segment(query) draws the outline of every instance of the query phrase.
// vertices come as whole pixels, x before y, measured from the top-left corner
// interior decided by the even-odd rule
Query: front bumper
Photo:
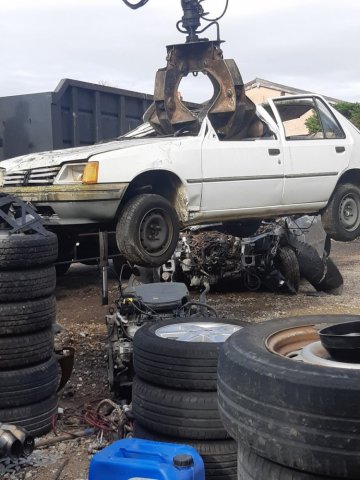
[[[128,186],[128,183],[102,183],[104,184],[85,185],[81,184],[71,185],[59,185],[37,186],[4,187],[1,191],[13,196],[18,197],[27,202],[31,203],[43,218],[46,224],[54,224],[65,225],[95,223],[105,223],[113,220],[115,216],[121,200]]]

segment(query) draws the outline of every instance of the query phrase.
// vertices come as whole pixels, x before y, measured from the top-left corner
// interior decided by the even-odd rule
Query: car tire
[[[358,315],[319,315],[278,319],[251,326],[231,336],[221,349],[218,370],[218,392],[220,413],[224,426],[232,437],[250,448],[259,456],[293,469],[324,476],[355,479],[359,478],[360,426],[360,415],[358,407],[360,400],[360,370],[352,371],[339,368],[304,363],[272,352],[267,348],[266,343],[270,337],[287,329],[315,325],[317,330],[325,326],[348,321],[360,320]],[[291,329],[289,338],[295,339]]]
[[[0,302],[7,302],[32,299],[49,296],[54,292],[56,285],[56,274],[54,266],[47,266],[29,270],[0,271]]]
[[[56,302],[55,298],[52,294],[51,296],[43,298],[21,302],[5,303],[0,303],[0,335],[20,335],[39,331],[50,328],[54,324],[56,317]]]
[[[11,336],[0,336],[0,370],[4,370],[18,368],[32,365],[43,362],[50,358],[53,352],[53,333],[52,328],[41,332],[31,333],[25,335]]]
[[[307,473],[285,467],[260,457],[249,449],[239,444],[238,453],[238,480],[262,480],[266,479],[277,480],[335,480],[334,477],[326,477]]]
[[[320,284],[324,277],[325,267],[325,263],[323,259],[321,259],[316,249],[309,244],[302,242],[290,237],[290,244],[295,250],[296,255],[298,260],[300,276],[308,281],[315,288]]]
[[[179,341],[168,338],[163,338],[156,333],[170,326],[169,335],[173,335],[170,330],[176,329],[179,325],[184,326],[196,324],[195,329],[199,325],[218,324],[222,326],[230,325],[229,335],[233,333],[236,327],[241,328],[246,322],[214,318],[206,319],[202,318],[198,319],[177,319],[145,324],[135,334],[133,343],[134,353],[134,366],[136,374],[142,379],[155,385],[182,390],[216,391],[217,385],[217,366],[219,349],[227,337],[216,343],[206,341],[200,330],[200,341]]]
[[[225,233],[235,237],[246,238],[251,236],[255,234],[259,228],[261,224],[261,220],[253,219],[249,219],[247,220],[227,222],[223,222],[223,227],[222,229]]]
[[[28,433],[36,437],[43,435],[49,432],[52,428],[53,418],[57,413],[58,400],[56,395],[45,400],[25,406],[6,409],[0,409],[0,423],[6,423],[20,426],[26,429]]]
[[[41,266],[50,264],[56,261],[58,254],[58,242],[57,237],[53,232],[47,232],[46,236],[39,233],[27,234],[15,234],[9,235],[6,230],[0,230],[0,270],[15,269],[23,269]]]
[[[325,292],[334,295],[341,295],[343,288],[343,278],[339,270],[331,258],[327,257],[325,266],[326,270],[326,274],[320,283],[315,286],[316,290]]]
[[[218,410],[216,392],[194,392],[168,389],[148,384],[135,376],[133,384],[132,401],[134,418],[140,424],[147,429],[162,435],[180,438],[184,438],[202,440],[212,440],[229,438],[221,422]]]
[[[162,265],[171,257],[174,252],[178,242],[179,232],[179,223],[176,211],[169,201],[160,195],[150,194],[142,194],[133,198],[126,204],[118,222],[116,229],[116,239],[119,250],[129,262],[146,267],[157,267]],[[152,236],[156,238],[148,238]]]
[[[360,188],[356,185],[350,183],[346,183],[337,186],[328,204],[322,214],[322,220],[323,226],[326,232],[332,239],[343,242],[352,241],[360,235]]]
[[[206,479],[211,480],[237,480],[237,444],[233,439],[206,441],[207,440],[199,441],[192,439],[181,439],[169,437],[151,432],[135,422],[134,425],[134,437],[137,438],[161,442],[182,444],[191,446],[196,449],[201,456],[204,462]]]
[[[0,371],[0,408],[9,408],[18,407],[31,404],[53,396],[56,392],[59,384],[60,377],[60,373],[58,364],[54,357],[52,357],[44,363],[35,366],[16,370]]]
[[[274,263],[281,273],[288,284],[294,291],[294,293],[298,292],[299,288],[300,280],[300,272],[299,263],[296,255],[294,251],[291,247],[287,246],[281,246],[278,250],[276,255],[274,259]]]

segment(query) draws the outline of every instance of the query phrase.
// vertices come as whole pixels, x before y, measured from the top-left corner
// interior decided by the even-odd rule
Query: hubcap
[[[154,333],[159,337],[177,341],[186,342],[215,343],[223,343],[234,333],[243,328],[240,326],[228,324],[211,322],[196,322],[192,323],[178,323],[158,328]]]
[[[154,256],[162,256],[167,250],[171,242],[173,234],[173,226],[165,211],[161,209],[153,209],[145,214],[140,224],[140,243],[146,252]]]
[[[342,368],[354,370],[360,370],[360,364],[340,362],[333,360],[327,350],[322,346],[318,332],[318,326],[312,325],[287,329],[275,333],[267,338],[265,343],[268,350],[275,354],[289,359],[295,361],[299,361],[304,363],[335,368]]]
[[[355,196],[351,194],[347,194],[342,200],[339,207],[339,214],[340,220],[345,230],[349,231],[353,231],[357,229],[360,223],[360,200]]]

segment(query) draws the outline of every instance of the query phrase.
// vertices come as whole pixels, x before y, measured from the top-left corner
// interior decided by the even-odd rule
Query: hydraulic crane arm
[[[248,126],[254,118],[255,106],[246,96],[244,85],[240,72],[234,60],[223,58],[218,21],[225,15],[230,0],[225,0],[225,7],[223,12],[219,17],[211,19],[202,7],[203,0],[181,0],[183,12],[183,17],[177,24],[177,29],[181,32],[187,34],[186,43],[167,46],[167,67],[158,70],[155,81],[154,102],[144,116],[144,120],[149,121],[160,134],[170,134],[183,130],[197,133],[204,117],[208,115],[214,127],[221,138],[243,137]],[[214,93],[210,101],[203,104],[195,111],[191,111],[180,98],[178,91],[181,79],[191,73],[195,75],[202,73],[208,76],[214,86]],[[217,27],[217,40],[200,39],[199,35],[213,25]],[[134,9],[139,8],[146,4],[149,0],[141,0],[133,5],[127,0],[122,0],[125,4]],[[209,22],[204,28],[200,29],[202,20]]]

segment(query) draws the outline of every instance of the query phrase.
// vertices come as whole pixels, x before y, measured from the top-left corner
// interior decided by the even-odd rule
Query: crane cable
[[[134,4],[130,2],[127,0],[123,0],[124,3],[130,8],[135,10],[136,9],[143,7],[149,0],[141,0]]]

